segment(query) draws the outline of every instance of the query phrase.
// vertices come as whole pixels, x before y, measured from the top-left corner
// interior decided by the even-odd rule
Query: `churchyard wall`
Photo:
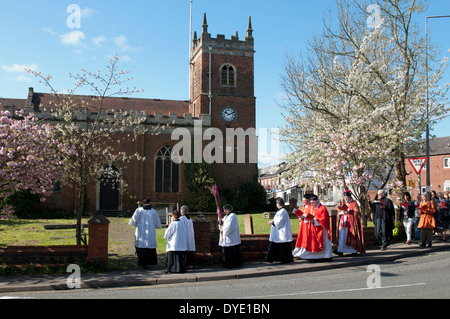
[[[89,241],[88,245],[64,245],[42,246],[9,246],[4,248],[0,248],[0,264],[13,265],[27,265],[31,264],[38,265],[54,265],[75,263],[78,261],[86,261],[94,263],[101,266],[106,266],[108,258],[108,242],[109,222],[105,217],[97,215],[93,217],[89,222]]]

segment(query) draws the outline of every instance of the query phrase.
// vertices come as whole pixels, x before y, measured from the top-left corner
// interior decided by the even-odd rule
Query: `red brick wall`
[[[108,258],[108,243],[109,221],[103,217],[94,217],[89,222],[89,245],[65,245],[43,246],[9,246],[5,248],[0,248],[0,264],[16,265],[27,264],[62,264],[73,263],[79,260],[86,260],[92,262],[96,262],[106,266]]]
[[[0,248],[0,264],[14,265],[29,264],[56,264],[73,263],[79,260],[84,260],[88,254],[88,246],[64,245],[66,246],[9,246],[5,248]]]

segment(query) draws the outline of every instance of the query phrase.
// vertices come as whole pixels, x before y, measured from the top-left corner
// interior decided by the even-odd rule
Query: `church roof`
[[[119,110],[128,111],[134,110],[145,111],[148,115],[152,115],[156,112],[161,112],[164,116],[168,116],[172,113],[177,113],[178,116],[183,116],[184,114],[189,112],[189,101],[173,100],[152,99],[121,97],[111,97],[105,99],[102,109],[109,111]],[[42,110],[42,108],[51,108],[57,101],[53,95],[48,93],[40,93],[31,91],[29,98],[32,96],[31,101],[35,111]],[[99,105],[99,103],[95,96],[81,95],[73,95],[71,98],[75,104],[89,103],[92,111],[97,112]],[[27,104],[27,99],[10,99],[0,98],[0,103],[4,106],[14,106],[19,109],[24,108]]]
[[[0,104],[3,106],[16,106],[16,108],[21,109],[22,109],[25,107],[26,103],[26,99],[16,99],[0,98]]]

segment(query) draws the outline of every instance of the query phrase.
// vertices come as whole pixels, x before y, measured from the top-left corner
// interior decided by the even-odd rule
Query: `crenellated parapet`
[[[140,123],[150,125],[162,125],[185,126],[193,126],[195,121],[202,120],[202,126],[206,127],[211,126],[211,116],[208,114],[200,114],[199,117],[193,117],[191,113],[185,113],[181,117],[177,113],[171,112],[167,115],[163,115],[163,112],[156,111],[151,115],[142,110],[132,111],[115,111],[115,112],[103,110],[100,113],[92,111],[88,109],[78,109],[72,113],[72,121],[82,122],[91,121],[113,121],[116,116],[120,113],[120,116],[131,116],[137,119],[141,119]],[[14,118],[17,111],[24,109],[24,116],[32,113],[40,120],[49,121],[53,121],[51,122],[62,120],[61,116],[56,111],[49,109],[36,110],[30,107],[20,108],[13,104],[6,104],[1,106],[4,111],[8,111]]]

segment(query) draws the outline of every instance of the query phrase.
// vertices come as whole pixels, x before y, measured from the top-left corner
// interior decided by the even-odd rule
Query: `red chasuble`
[[[320,252],[324,250],[323,234],[324,230],[327,231],[328,239],[331,240],[330,225],[330,219],[329,214],[325,206],[324,207],[321,203],[316,209],[310,205],[303,215],[309,222],[301,221],[300,227],[296,244],[296,247],[305,249],[310,252]],[[315,226],[313,221],[314,217],[321,226]]]
[[[338,229],[347,227],[348,231],[347,236],[346,245],[352,247],[360,253],[365,253],[365,246],[363,233],[363,229],[361,223],[361,216],[357,202],[353,200],[349,203],[345,203],[345,207],[337,207],[348,211],[347,215],[347,219],[344,225],[343,217],[338,218]]]

